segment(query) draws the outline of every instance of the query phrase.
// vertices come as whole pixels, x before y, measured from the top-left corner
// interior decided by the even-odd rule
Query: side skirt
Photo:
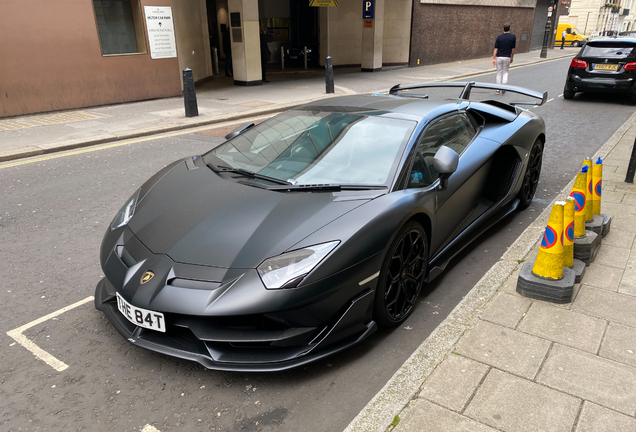
[[[516,210],[519,204],[519,200],[515,198],[503,207],[494,206],[467,228],[451,242],[435,257],[429,262],[429,273],[425,282],[428,283],[435,279],[440,274],[444,271],[450,261],[486,231],[498,222]]]

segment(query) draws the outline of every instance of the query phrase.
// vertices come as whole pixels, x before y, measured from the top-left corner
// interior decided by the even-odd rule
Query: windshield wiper
[[[213,166],[209,164],[215,171],[219,172],[236,173],[241,174],[248,177],[253,178],[269,181],[277,184],[284,185],[290,185],[287,181],[268,176],[263,175],[247,170],[243,168],[231,168],[223,166]]]
[[[307,185],[298,185],[276,186],[266,187],[270,190],[287,191],[330,191],[353,190],[375,190],[386,189],[388,187],[380,185],[376,186],[362,185],[351,185],[329,184],[311,184]]]

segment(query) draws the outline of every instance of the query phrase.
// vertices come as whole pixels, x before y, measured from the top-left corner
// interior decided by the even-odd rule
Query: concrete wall
[[[321,64],[324,64],[324,58],[330,54],[334,66],[359,66],[362,62],[362,34],[363,30],[362,3],[358,0],[340,0],[337,7],[320,8],[320,36]],[[407,64],[409,57],[412,0],[385,0],[382,59],[382,64]]]
[[[59,0],[55,2],[44,2],[36,0],[2,0],[0,34],[0,117],[107,104],[154,98],[174,96],[181,94],[178,58],[152,60],[145,35],[146,53],[112,56],[102,56],[92,2],[83,0]],[[141,0],[141,6],[172,6],[172,0]]]
[[[384,18],[383,65],[407,64],[409,59],[412,10],[412,0],[386,0]]]
[[[196,82],[207,77],[212,76],[212,72],[209,37],[207,19],[206,4],[205,0],[172,0],[172,5],[179,64],[179,68],[181,71],[186,68],[192,69],[195,83]]]
[[[517,42],[516,53],[529,52],[530,35],[533,27],[534,8],[524,7],[502,7],[416,3],[414,5],[411,44],[410,66],[442,63],[489,56],[493,53],[495,37],[503,31],[503,24],[507,22],[511,23],[511,32],[517,36]],[[527,41],[521,41],[521,35],[524,31],[528,36]]]

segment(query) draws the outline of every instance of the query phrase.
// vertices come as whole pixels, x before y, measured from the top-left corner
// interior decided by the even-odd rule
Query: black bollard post
[[[630,158],[629,162],[626,176],[625,181],[627,183],[633,183],[636,169],[636,139],[633,147]]]
[[[193,78],[192,70],[188,68],[183,70],[183,93],[185,109],[185,113],[186,117],[191,117],[198,116],[198,111],[197,102]]]
[[[325,67],[326,71],[326,93],[335,93],[334,88],[334,79],[332,62],[332,58],[329,56],[327,56],[326,59]]]

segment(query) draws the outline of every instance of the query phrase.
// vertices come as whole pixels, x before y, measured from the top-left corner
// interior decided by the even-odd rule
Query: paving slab
[[[499,293],[494,299],[481,316],[481,319],[497,324],[511,328],[515,328],[532,303],[530,299],[524,297],[512,295],[505,293]]]
[[[483,378],[490,368],[483,364],[458,355],[452,354],[442,363],[424,383],[421,391],[419,397],[427,399],[449,409],[460,412],[463,410]],[[451,386],[447,385],[450,381],[454,384]]]
[[[526,432],[531,431],[554,432],[571,432],[581,405],[581,400],[577,398],[498,370],[493,369],[489,373],[465,411],[466,416],[505,432]]]
[[[599,352],[600,356],[631,366],[636,367],[636,329],[618,324],[610,323],[607,330]]]
[[[636,411],[636,368],[628,366],[578,350],[560,345],[555,343],[536,381],[550,387],[629,415],[634,415]]]
[[[629,295],[636,296],[636,254],[632,248],[632,253],[627,263],[621,279],[619,287],[618,292]]]
[[[582,279],[582,285],[590,285],[602,289],[617,292],[622,278],[624,270],[617,268],[605,266],[596,261],[592,263],[586,269]],[[602,241],[601,249],[607,246],[605,238]]]
[[[602,245],[607,245],[622,248],[626,248],[631,249],[634,244],[634,239],[636,236],[636,232],[623,232],[611,231],[602,239]]]
[[[456,352],[467,357],[517,375],[532,379],[536,374],[550,346],[551,342],[505,327],[484,321],[480,321],[473,329],[460,339],[456,347]]]
[[[562,309],[540,302],[535,302],[524,317],[517,329],[524,332],[585,351],[596,354],[600,346],[607,324],[605,320],[596,318],[583,314]],[[578,331],[583,328],[586,331]]]
[[[576,430],[576,432],[636,432],[636,419],[616,412],[586,401],[583,406]]]
[[[636,327],[636,297],[620,293],[616,293],[588,286],[583,286],[573,304],[572,310],[593,316],[629,326]]]
[[[624,269],[630,254],[630,249],[620,248],[604,244],[602,244],[598,252],[594,261],[598,264],[617,268]],[[614,228],[616,219],[612,223]]]
[[[401,419],[394,432],[450,431],[457,432],[496,432],[496,430],[475,421],[423,399],[419,399],[411,402],[407,408],[401,413]]]

